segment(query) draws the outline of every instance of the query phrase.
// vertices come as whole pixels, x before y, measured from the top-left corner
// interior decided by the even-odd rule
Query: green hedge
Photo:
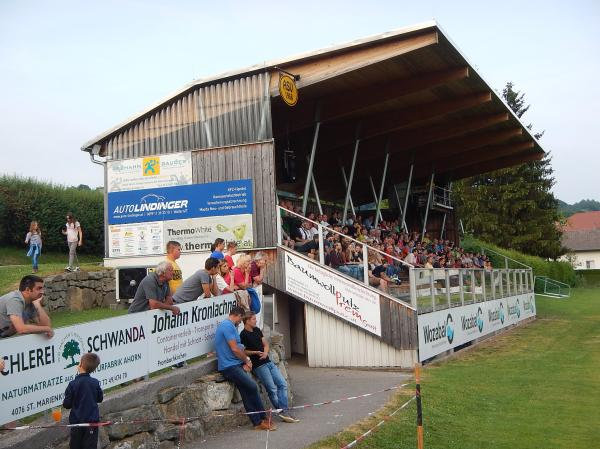
[[[600,287],[600,269],[588,269],[584,270],[577,270],[576,275],[579,281],[579,284],[583,287]]]
[[[575,271],[568,262],[548,261],[536,256],[529,255],[513,250],[506,250],[495,245],[484,242],[477,239],[472,236],[468,235],[461,240],[461,246],[468,251],[481,252],[481,248],[487,248],[508,257],[518,261],[533,268],[534,276],[546,276],[552,279],[567,283],[572,286],[578,285],[578,280]],[[504,268],[505,264],[504,258],[490,252],[486,253],[491,260],[494,267],[500,268]],[[518,268],[518,264],[509,265],[510,268]]]
[[[83,232],[83,244],[79,251],[85,253],[101,255],[104,253],[103,206],[103,196],[101,191],[83,190],[38,181],[31,178],[23,178],[12,176],[1,176],[0,181],[0,244],[10,246],[25,247],[24,240],[32,220],[38,221],[42,230],[43,244],[43,249],[50,251],[66,251],[66,238],[61,233],[61,229],[66,222],[65,217],[67,212],[72,212],[81,224]]]

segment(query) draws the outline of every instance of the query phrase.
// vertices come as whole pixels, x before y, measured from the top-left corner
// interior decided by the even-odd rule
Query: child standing
[[[30,224],[30,228],[28,233],[26,234],[25,243],[30,245],[29,250],[27,254],[28,257],[32,257],[32,266],[34,274],[38,271],[38,259],[41,254],[42,244],[41,230],[37,221],[32,221]]]
[[[63,407],[71,410],[69,417],[69,424],[90,423],[95,423],[99,422],[99,409],[97,404],[103,401],[103,393],[98,380],[94,378],[90,377],[90,373],[94,372],[100,363],[100,359],[96,353],[86,353],[81,357],[78,369],[78,375],[69,384],[66,389],[63,403]],[[98,441],[98,427],[72,427],[70,433],[70,449],[96,449]]]

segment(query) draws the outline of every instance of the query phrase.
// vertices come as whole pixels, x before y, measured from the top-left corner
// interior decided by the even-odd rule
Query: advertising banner
[[[535,293],[527,293],[511,297],[471,304],[419,315],[418,320],[419,358],[422,361],[448,350],[531,317],[535,316]]]
[[[211,183],[199,184],[108,193],[108,225],[120,224],[219,216],[249,214],[253,213],[252,180],[248,179]]]
[[[56,329],[55,334],[51,339],[41,335],[29,335],[0,339],[0,357],[4,358],[5,368],[0,377],[0,425],[58,406],[62,403],[67,385],[75,377],[81,356],[89,351],[99,355],[101,363],[92,376],[100,381],[103,390],[146,375],[185,360],[203,355],[214,350],[214,337],[218,323],[227,318],[229,311],[236,303],[235,295],[229,294],[178,305],[182,313],[176,316],[167,311],[153,310]],[[262,288],[256,290],[262,299]]]
[[[381,336],[381,324],[379,295],[348,280],[302,258],[286,252],[285,256],[285,270],[286,290],[291,293],[323,309],[376,335]]]
[[[0,379],[2,386],[0,390],[0,423],[6,423],[62,404],[66,387],[77,373],[77,366],[82,355],[87,352],[96,352],[102,361],[93,376],[99,380],[102,388],[105,389],[145,375],[148,371],[148,349],[147,340],[149,333],[146,325],[147,317],[145,313],[140,313],[56,329],[54,336],[50,339],[40,335],[29,335],[12,338],[0,339],[0,356],[4,358],[5,368]]]
[[[163,222],[147,222],[145,223],[137,223],[118,225],[110,225],[108,230],[109,238],[109,257],[119,257],[143,255],[150,255],[163,254],[165,251],[165,243],[163,237]]]
[[[229,294],[178,305],[181,311],[180,315],[174,315],[170,312],[155,310],[148,312],[149,346],[149,371],[153,372],[183,361],[214,351],[214,337],[218,323],[228,317],[229,311],[236,303],[235,295]]]
[[[180,243],[182,252],[201,251],[209,251],[212,243],[218,238],[222,238],[227,242],[234,241],[238,244],[238,249],[250,249],[254,247],[253,237],[252,214],[245,214],[241,215],[232,215],[216,217],[209,217],[181,220],[170,220],[164,222],[164,229],[165,243],[169,240],[174,240]]]
[[[159,155],[116,161],[108,161],[107,166],[107,191],[111,192],[158,188],[192,184],[192,172],[191,151],[182,153]]]

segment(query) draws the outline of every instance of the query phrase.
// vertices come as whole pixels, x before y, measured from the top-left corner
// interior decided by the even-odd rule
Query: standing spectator
[[[176,260],[180,258],[181,252],[181,246],[179,242],[173,241],[169,241],[166,246],[167,256],[167,260],[171,265],[173,269],[173,274],[172,278],[169,282],[170,295],[173,296],[177,290],[182,284],[183,282],[181,269],[177,263]]]
[[[8,293],[0,298],[0,338],[7,337],[17,334],[38,334],[43,333],[49,338],[53,337],[54,333],[51,327],[51,321],[43,307],[44,282],[42,278],[34,275],[27,275],[22,278],[19,285],[19,290]]]
[[[77,247],[82,245],[83,233],[79,222],[75,218],[73,214],[70,211],[66,216],[67,221],[62,231],[63,235],[66,235],[67,239],[67,243],[69,250],[69,264],[65,269],[68,271],[75,271],[79,270],[79,266],[74,266]]]
[[[225,252],[224,257],[228,264],[230,269],[233,269],[234,265],[233,256],[236,254],[237,250],[237,244],[235,241],[231,241],[227,243],[227,251]]]
[[[100,420],[98,404],[103,401],[103,392],[97,379],[90,377],[90,373],[94,372],[100,363],[100,359],[96,353],[86,353],[82,355],[78,368],[78,375],[69,383],[65,392],[63,403],[63,407],[71,410],[69,417],[69,424],[96,423]],[[72,427],[70,430],[70,449],[96,449],[98,442],[98,426],[92,426],[90,427]]]
[[[231,270],[227,261],[223,260],[224,261],[219,262],[219,272],[214,276],[216,286],[218,291],[218,295],[230,293],[238,289],[234,281],[234,277],[230,275],[230,270]]]
[[[268,421],[264,412],[264,406],[260,397],[258,387],[249,374],[252,369],[251,359],[245,353],[241,345],[240,337],[236,328],[242,320],[244,309],[236,306],[230,310],[228,318],[219,323],[215,337],[215,345],[219,370],[226,380],[233,382],[241,395],[245,410],[249,413],[248,416],[256,430],[276,430],[276,426]]]
[[[128,313],[134,313],[146,311],[150,309],[157,309],[170,310],[173,314],[177,315],[181,312],[178,307],[173,305],[173,297],[170,295],[168,282],[172,279],[173,273],[173,268],[169,261],[163,261],[157,265],[154,272],[148,273],[146,277],[141,281],[136,292],[132,303],[129,308]]]
[[[252,286],[252,281],[250,277],[250,268],[251,256],[244,254],[238,258],[236,266],[233,271],[234,282],[238,289],[245,289]]]
[[[211,247],[212,252],[210,256],[212,258],[218,259],[219,260],[224,259],[223,249],[225,248],[225,243],[224,239],[220,238],[217,238],[214,243]]]
[[[42,241],[41,230],[39,226],[37,221],[31,221],[29,231],[26,235],[25,244],[29,243],[30,246],[27,255],[28,257],[32,257],[32,265],[33,273],[38,272],[38,259],[41,254],[42,246]]]
[[[246,354],[250,357],[252,364],[252,371],[261,381],[266,389],[274,409],[283,409],[278,415],[281,420],[288,423],[296,423],[300,421],[291,415],[288,408],[288,386],[286,381],[277,367],[269,358],[269,343],[264,337],[262,332],[257,326],[257,320],[254,312],[247,312],[243,318],[244,328],[240,334],[241,343],[244,345]]]
[[[218,295],[218,291],[213,278],[219,271],[219,260],[215,258],[209,257],[205,262],[205,268],[197,271],[191,276],[184,281],[182,285],[175,294],[173,298],[175,303],[182,303],[192,301],[203,298],[209,298]]]
[[[266,266],[266,256],[264,252],[260,251],[255,254],[254,259],[250,264],[250,279],[253,285],[259,285],[263,283]]]

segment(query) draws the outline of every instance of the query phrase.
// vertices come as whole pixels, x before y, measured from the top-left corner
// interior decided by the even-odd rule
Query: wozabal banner
[[[146,157],[107,162],[107,191],[111,192],[158,188],[192,184],[192,172],[191,151],[182,153],[148,156]]]
[[[291,293],[327,311],[376,335],[381,336],[381,323],[379,295],[348,280],[302,258],[286,252],[284,253],[285,261],[285,270],[286,290]]]
[[[253,214],[253,202],[252,183],[251,179],[220,182],[126,191],[108,193],[108,221],[109,225],[195,218],[249,214]]]
[[[418,320],[419,355],[420,361],[426,360],[434,356],[453,348],[536,315],[535,297],[534,293],[527,293],[511,297],[471,304],[419,315]]]
[[[154,310],[56,329],[53,338],[49,339],[41,335],[29,335],[0,339],[0,356],[5,360],[5,368],[0,379],[0,425],[61,405],[66,387],[77,373],[77,366],[82,355],[91,351],[99,355],[101,363],[92,376],[99,380],[103,389],[109,388],[167,367],[179,362],[203,355],[214,350],[214,337],[217,325],[228,316],[229,311],[235,304],[235,295],[229,294],[178,305],[181,312],[177,317],[170,312]]]

